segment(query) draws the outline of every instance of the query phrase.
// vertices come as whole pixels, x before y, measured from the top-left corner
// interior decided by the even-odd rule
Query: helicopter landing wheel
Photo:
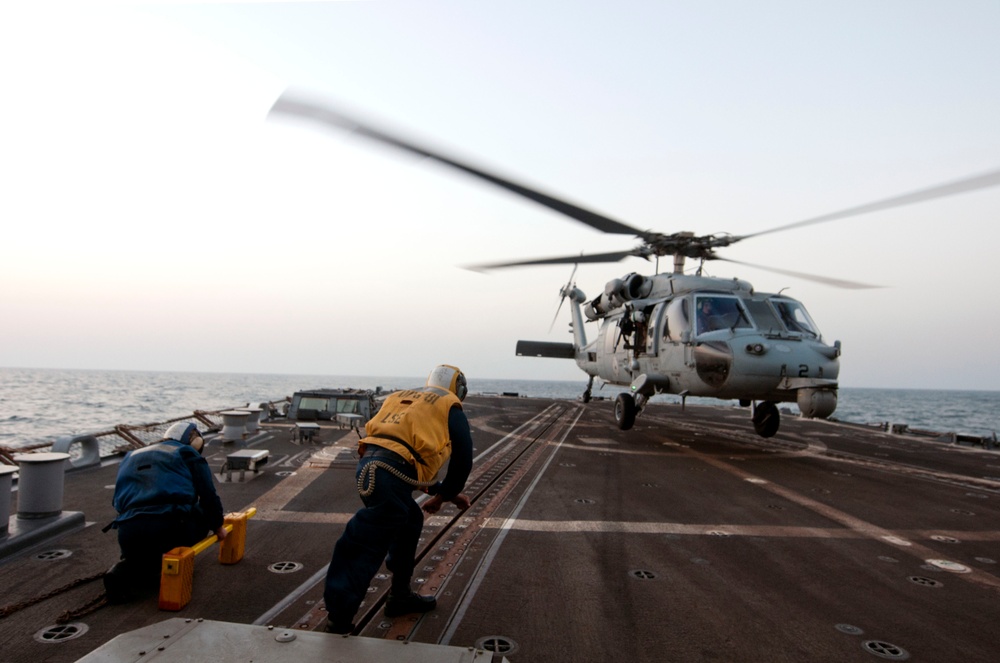
[[[780,414],[774,402],[765,401],[758,404],[754,407],[752,418],[753,425],[756,433],[762,437],[767,438],[773,437],[778,431],[780,424]]]
[[[637,413],[637,408],[633,397],[627,393],[620,393],[616,399],[614,409],[614,416],[620,430],[627,430],[633,427]]]

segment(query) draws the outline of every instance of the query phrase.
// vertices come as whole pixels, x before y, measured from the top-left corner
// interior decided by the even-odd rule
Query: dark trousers
[[[365,506],[356,513],[347,524],[343,534],[335,545],[325,584],[324,598],[330,621],[337,624],[349,624],[366,596],[369,585],[384,560],[392,576],[392,594],[409,594],[417,545],[423,526],[423,513],[412,496],[414,487],[382,469],[377,469],[374,490],[370,496],[362,498]],[[368,463],[376,460],[387,463],[413,478],[417,478],[414,467],[401,459],[367,456],[358,461],[357,476]]]
[[[117,531],[122,560],[114,566],[103,580],[110,602],[123,602],[153,593],[158,589],[161,573],[162,555],[174,548],[182,546],[191,547],[208,534],[208,525],[200,509],[195,508],[191,511],[151,515],[140,515],[117,524]]]

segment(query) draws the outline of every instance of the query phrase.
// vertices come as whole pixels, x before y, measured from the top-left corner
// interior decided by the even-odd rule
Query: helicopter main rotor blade
[[[948,196],[987,188],[1000,185],[1000,170],[990,172],[879,201],[829,214],[780,226],[755,233],[739,236],[739,240],[796,228],[860,215],[876,211],[889,209]]]
[[[648,233],[602,215],[496,175],[380,129],[365,124],[325,105],[320,105],[296,99],[285,93],[272,106],[269,114],[286,114],[315,121],[335,128],[353,132],[411,153],[440,162],[531,200],[605,233],[633,235],[644,239]]]
[[[483,271],[502,268],[535,265],[562,264],[595,263],[618,262],[627,257],[635,256],[642,257],[646,256],[634,250],[596,254],[579,254],[571,256],[536,259],[510,262],[473,265],[465,268],[474,271]]]
[[[762,270],[794,277],[836,287],[848,289],[875,289],[884,287],[885,286],[874,285],[799,272],[766,266],[724,258],[716,257],[716,260],[747,266]]]

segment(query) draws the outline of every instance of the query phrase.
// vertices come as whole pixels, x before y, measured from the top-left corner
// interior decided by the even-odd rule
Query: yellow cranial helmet
[[[460,400],[464,400],[468,392],[467,380],[465,376],[459,368],[449,365],[440,365],[434,368],[427,379],[426,386],[436,387],[450,391],[457,396]]]

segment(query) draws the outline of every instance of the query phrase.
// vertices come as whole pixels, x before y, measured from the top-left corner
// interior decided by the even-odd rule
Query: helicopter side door
[[[659,373],[671,376],[674,384],[685,369],[693,365],[693,359],[691,339],[693,334],[693,328],[691,311],[692,305],[690,297],[679,297],[661,304],[656,319],[656,354]]]
[[[658,355],[661,345],[661,340],[664,336],[664,330],[666,323],[666,318],[665,314],[669,300],[655,305],[652,310],[650,318],[646,343],[646,352],[649,356],[654,357]]]
[[[621,333],[619,325],[622,315],[618,314],[604,319],[600,328],[597,346],[598,350],[597,364],[599,377],[604,380],[613,383],[623,384],[631,381],[630,373],[626,370],[627,354],[624,341],[621,337]]]

